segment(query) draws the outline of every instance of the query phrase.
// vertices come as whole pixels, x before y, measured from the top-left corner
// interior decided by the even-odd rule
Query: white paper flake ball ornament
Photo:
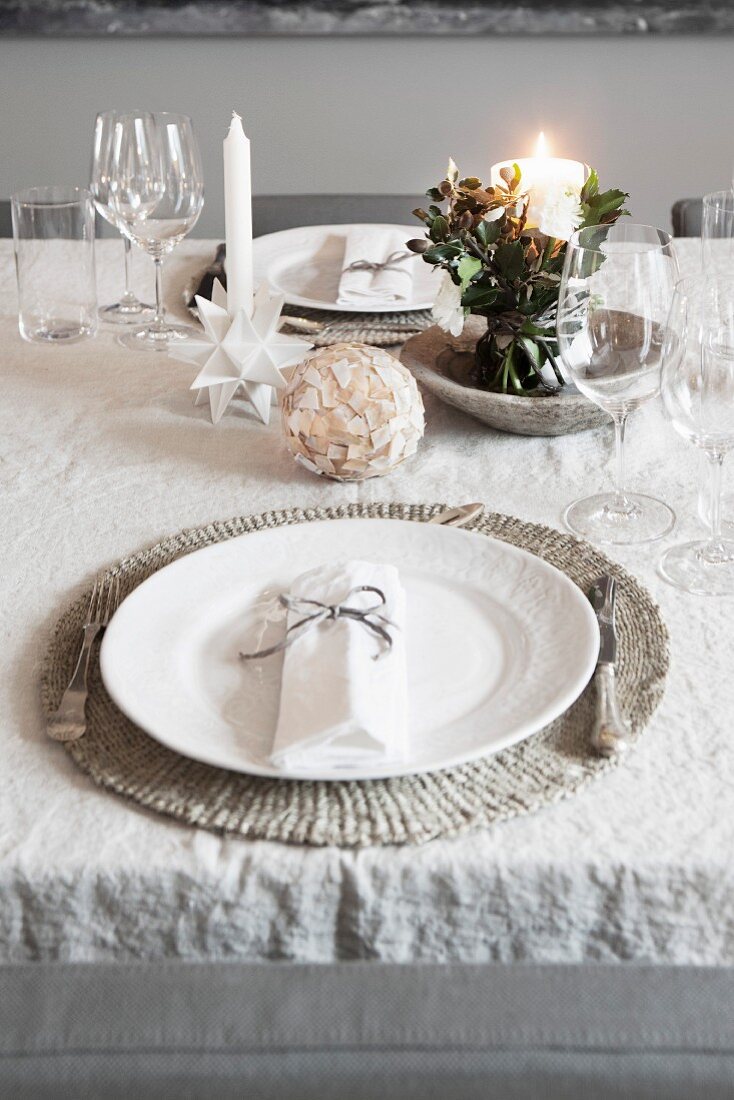
[[[296,367],[283,394],[282,413],[286,442],[297,461],[316,474],[344,481],[360,480],[386,474],[415,452],[424,431],[424,406],[414,378],[398,359],[382,349],[359,343],[340,343],[317,350]]]

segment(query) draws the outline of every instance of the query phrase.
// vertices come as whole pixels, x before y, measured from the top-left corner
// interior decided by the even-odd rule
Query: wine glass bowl
[[[171,342],[188,338],[193,331],[190,326],[169,324],[165,319],[162,285],[162,266],[164,257],[173,250],[195,225],[203,205],[203,176],[198,148],[191,121],[187,116],[168,113],[151,114],[138,112],[118,117],[114,146],[114,183],[111,189],[112,205],[126,235],[153,258],[156,266],[156,316],[149,325],[123,335],[120,340],[125,346],[143,350],[166,350]]]
[[[602,307],[590,309],[588,327],[589,355],[577,368],[575,379],[577,387],[589,398],[609,411],[613,409],[629,414],[658,394],[660,383],[660,359],[664,329],[660,324],[645,317],[617,309],[609,309]]]
[[[158,113],[155,117],[161,152],[162,184],[155,204],[148,214],[135,222],[139,232],[140,243],[154,256],[158,251],[164,254],[174,249],[195,225],[200,215],[203,203],[202,170],[190,120],[185,116]]]
[[[124,232],[123,227],[111,200],[111,192],[115,185],[114,164],[117,111],[109,110],[98,113],[95,122],[90,189],[97,213],[122,234],[124,245],[125,271],[125,291],[117,303],[100,308],[99,315],[103,321],[123,324],[140,323],[154,316],[153,307],[141,302],[132,290],[131,240]]]
[[[694,594],[734,595],[734,543],[722,537],[721,506],[721,481],[724,458],[734,446],[734,276],[705,273],[681,281],[676,289],[667,325],[661,390],[665,412],[676,431],[687,441],[703,451],[708,461],[710,484],[710,538],[672,547],[661,558],[661,573],[668,581]]]
[[[161,200],[164,190],[163,167],[158,145],[158,137],[154,115],[149,112],[126,113],[117,116],[113,144],[113,167],[110,188],[111,205],[121,227],[131,240],[137,243],[134,228],[147,218]]]
[[[672,528],[675,516],[665,503],[643,494],[629,492],[625,487],[624,442],[627,417],[659,394],[666,319],[679,273],[670,235],[656,228],[622,221],[611,225],[593,226],[576,232],[568,243],[560,286],[557,319],[558,344],[564,373],[579,391],[610,414],[615,424],[617,461],[616,491],[599,494],[571,503],[564,513],[564,522],[575,534],[602,542],[637,544],[660,538]]]

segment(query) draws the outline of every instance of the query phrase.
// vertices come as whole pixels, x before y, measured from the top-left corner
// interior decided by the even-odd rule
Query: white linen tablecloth
[[[296,466],[281,442],[277,420],[267,429],[235,404],[215,429],[188,392],[195,371],[160,355],[124,351],[106,329],[96,340],[63,349],[31,346],[18,337],[11,243],[0,242],[0,434],[2,643],[0,662],[0,960],[179,957],[322,961],[358,957],[386,960],[538,961],[627,960],[709,964],[734,963],[734,678],[731,674],[733,601],[709,601],[677,593],[655,575],[660,545],[610,553],[640,577],[658,599],[671,632],[672,662],[666,699],[626,765],[567,802],[458,840],[404,848],[339,851],[226,839],[169,821],[95,787],[45,735],[39,700],[38,666],[60,608],[104,565],[165,535],[218,518],[272,508],[384,499],[453,502],[483,499],[489,508],[556,525],[567,501],[609,483],[612,428],[561,438],[528,438],[499,434],[428,397],[426,437],[416,457],[392,476],[352,486],[320,480]],[[673,433],[655,404],[633,418],[629,432],[630,483],[665,496],[681,517],[675,538],[694,532],[696,457]],[[179,314],[183,283],[213,253],[211,242],[185,242],[166,263],[167,298]],[[121,290],[122,245],[105,240],[97,251],[101,303]],[[142,288],[151,293],[150,262],[137,255]],[[696,254],[693,242],[682,242],[679,254],[690,266]]]

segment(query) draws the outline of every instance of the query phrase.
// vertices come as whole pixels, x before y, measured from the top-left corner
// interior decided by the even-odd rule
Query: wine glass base
[[[117,337],[117,343],[129,349],[144,351],[167,351],[171,345],[180,343],[199,334],[193,326],[166,324],[158,329],[152,326],[139,329],[122,334]]]
[[[98,309],[99,318],[106,323],[119,324],[144,324],[152,320],[155,315],[155,307],[135,300],[130,303],[122,301]]]
[[[614,493],[605,493],[575,501],[564,512],[563,521],[568,529],[577,536],[596,542],[624,545],[636,545],[658,540],[670,532],[675,524],[675,514],[665,503],[647,495],[632,493],[625,494],[626,507],[620,510]]]
[[[725,596],[734,595],[734,542],[723,542],[719,549],[724,552],[711,557],[709,542],[699,540],[671,547],[661,558],[659,569],[661,576],[669,583],[692,594],[702,595]]]

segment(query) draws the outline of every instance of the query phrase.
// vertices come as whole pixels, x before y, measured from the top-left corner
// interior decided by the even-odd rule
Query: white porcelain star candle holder
[[[217,424],[237,391],[242,387],[255,411],[264,424],[268,424],[274,391],[286,387],[282,368],[300,361],[313,345],[299,338],[281,333],[279,328],[284,300],[283,295],[272,295],[267,283],[261,284],[254,298],[252,317],[242,308],[231,318],[227,310],[227,294],[219,281],[215,279],[211,302],[197,295],[195,300],[204,330],[201,339],[191,339],[182,345],[172,347],[169,353],[173,358],[201,368],[190,389],[197,391],[196,404],[202,403],[208,394],[212,423]]]

